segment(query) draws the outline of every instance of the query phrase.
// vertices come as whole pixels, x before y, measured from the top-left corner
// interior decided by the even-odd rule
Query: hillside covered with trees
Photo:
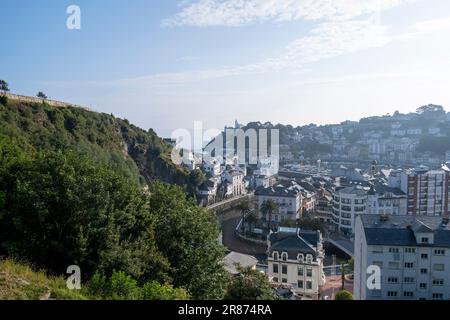
[[[72,150],[85,155],[98,162],[109,165],[140,184],[144,185],[156,180],[182,185],[190,195],[195,195],[196,187],[204,181],[198,179],[197,175],[173,164],[170,157],[170,146],[157,136],[153,130],[145,131],[131,124],[126,120],[119,119],[111,115],[98,113],[75,107],[52,107],[44,103],[31,103],[8,99],[3,96],[0,106],[0,134],[17,139],[17,145],[28,152],[32,150]]]

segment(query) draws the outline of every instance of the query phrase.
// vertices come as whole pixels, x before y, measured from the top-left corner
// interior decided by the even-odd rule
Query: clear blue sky
[[[194,120],[202,120],[207,129],[233,123],[235,117],[242,122],[258,120],[287,123],[298,125],[310,123],[333,123],[375,114],[384,114],[398,110],[407,112],[427,103],[443,104],[448,110],[450,103],[450,2],[446,0],[217,0],[117,0],[113,1],[101,0],[2,0],[0,26],[3,31],[0,43],[0,78],[8,81],[13,92],[32,95],[42,90],[52,98],[90,106],[95,110],[123,117],[146,129],[151,128],[166,137],[176,128],[192,129]],[[67,30],[66,25],[66,7],[76,3],[81,9],[81,30]]]

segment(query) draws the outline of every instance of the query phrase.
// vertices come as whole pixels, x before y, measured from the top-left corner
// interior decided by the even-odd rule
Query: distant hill
[[[89,156],[97,161],[108,164],[142,185],[157,180],[186,186],[186,190],[192,194],[196,187],[192,184],[188,171],[172,163],[170,156],[171,147],[167,144],[152,130],[145,131],[123,120],[107,114],[93,112],[83,108],[77,107],[58,105],[35,99],[21,98],[16,99],[1,99],[0,104],[0,134],[15,138],[19,141],[22,148],[36,151],[48,149],[54,150],[61,149],[72,149]]]

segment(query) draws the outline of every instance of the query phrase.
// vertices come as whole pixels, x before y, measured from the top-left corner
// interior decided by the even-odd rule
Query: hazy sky
[[[206,128],[221,128],[237,119],[241,122],[259,121],[299,125],[311,123],[336,123],[347,119],[356,120],[364,116],[392,113],[396,110],[409,112],[424,104],[435,103],[450,109],[450,0],[150,0],[57,0],[1,0],[0,78],[8,81],[13,92],[32,95],[42,90],[52,98],[90,106],[95,110],[110,113],[127,119],[145,129],[154,128],[160,135],[169,136],[175,128],[192,129],[194,120],[202,120]],[[81,30],[67,30],[66,25],[66,9],[71,3],[81,7]]]

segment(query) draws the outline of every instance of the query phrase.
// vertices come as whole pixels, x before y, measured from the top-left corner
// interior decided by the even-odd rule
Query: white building
[[[298,186],[285,187],[280,185],[279,186],[269,187],[261,187],[256,189],[255,194],[256,195],[260,218],[265,218],[267,222],[270,216],[264,216],[264,215],[261,209],[264,203],[268,200],[274,201],[277,205],[277,209],[272,215],[272,222],[279,223],[286,220],[291,221],[295,221],[301,217],[302,213],[302,203],[301,188]]]
[[[355,258],[354,295],[355,300],[416,300],[423,299],[446,300],[450,299],[450,227],[448,219],[437,217],[412,217],[361,215],[356,218],[355,231]],[[381,273],[380,288],[369,288],[367,284],[368,277],[372,274],[368,271],[368,266],[379,266]]]
[[[246,189],[244,179],[244,174],[239,170],[228,170],[223,172],[223,181],[226,182],[232,186],[232,196],[238,196],[242,195],[246,193]]]
[[[277,175],[279,171],[279,157],[273,156],[269,156],[265,157],[259,157],[258,160],[258,168],[254,173],[255,175],[259,175],[272,176]]]
[[[355,218],[357,214],[362,214],[366,212],[367,193],[362,188],[355,186],[354,186],[336,190],[333,194],[333,207],[332,211],[333,215],[333,223],[335,226],[336,230],[349,235],[353,234]]]
[[[217,176],[221,174],[221,166],[220,162],[216,159],[211,159],[211,160],[203,162],[203,170],[204,172],[213,176]]]
[[[323,260],[325,255],[322,244],[322,237],[319,231],[311,231],[282,228],[279,232],[273,233],[269,236],[268,257],[268,275],[271,282],[278,285],[290,286],[299,299],[318,299],[320,287],[324,285],[326,281],[323,269]]]
[[[380,215],[384,214],[395,215],[407,215],[407,195],[397,188],[391,188],[387,186],[383,185],[377,185],[369,190],[367,194],[367,198],[366,213]]]
[[[396,183],[400,189],[408,195],[408,215],[441,216],[450,213],[449,203],[450,199],[450,171],[448,167],[444,166],[436,170],[430,170],[428,167],[422,166],[416,169],[399,172],[396,173],[396,178],[389,179],[392,186]]]
[[[354,227],[357,215],[366,214],[378,215],[385,214],[405,216],[407,213],[407,195],[397,188],[392,188],[380,183],[378,183],[367,191],[360,186],[353,186],[341,189],[337,189],[333,194],[333,206],[332,210],[333,216],[333,222],[337,230],[346,234],[350,235],[354,234]]]

